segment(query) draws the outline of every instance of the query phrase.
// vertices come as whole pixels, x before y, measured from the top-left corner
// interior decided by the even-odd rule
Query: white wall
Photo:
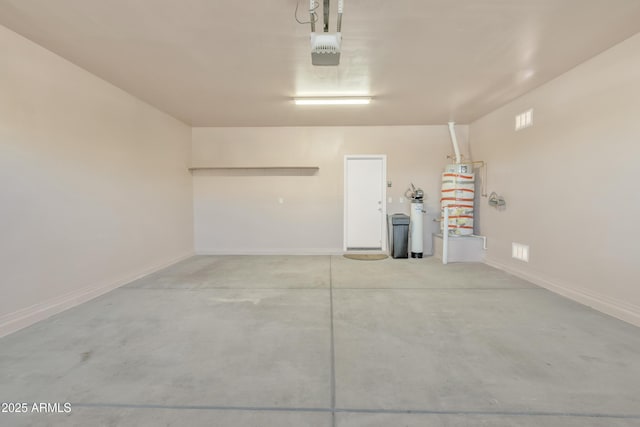
[[[521,275],[563,294],[616,316],[640,325],[640,249],[640,190],[638,178],[640,151],[640,35],[636,35],[545,85],[470,125],[471,148],[474,159],[489,161],[488,189],[506,197],[507,209],[501,212],[489,207],[484,199],[480,208],[480,231],[488,237],[489,247],[487,259],[489,263]],[[534,127],[514,133],[514,115],[528,109],[534,108]],[[510,259],[512,241],[530,245],[530,263]]]
[[[253,128],[193,128],[193,166],[222,166],[227,167],[250,166],[319,166],[319,173],[311,176],[225,176],[203,173],[194,173],[195,247],[197,253],[340,253],[343,246],[343,169],[345,154],[387,154],[387,178],[392,181],[392,187],[387,189],[388,196],[394,199],[387,209],[388,213],[403,212],[409,214],[409,203],[400,204],[398,200],[412,182],[426,191],[428,215],[425,219],[425,254],[431,254],[431,234],[438,226],[431,220],[438,216],[440,175],[452,150],[446,125],[381,127],[275,127]],[[467,126],[460,126],[457,131],[461,142],[467,142]],[[279,205],[278,198],[284,199],[284,203]]]
[[[5,334],[126,282],[135,277],[192,253],[192,184],[187,168],[190,161],[190,128],[7,29],[0,26],[0,169],[0,335]]]

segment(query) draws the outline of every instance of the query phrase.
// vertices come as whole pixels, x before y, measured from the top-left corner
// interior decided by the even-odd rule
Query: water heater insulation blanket
[[[449,165],[445,173],[442,174],[441,201],[441,210],[442,218],[444,218],[444,209],[448,210],[449,221],[448,222],[450,235],[469,235],[473,234],[474,220],[475,176],[473,173],[464,172],[460,171],[461,167],[467,165]],[[441,231],[444,231],[444,220],[441,224]]]

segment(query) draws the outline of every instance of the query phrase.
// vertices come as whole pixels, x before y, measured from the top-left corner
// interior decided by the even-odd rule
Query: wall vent
[[[527,245],[516,243],[512,243],[512,258],[520,260],[525,262],[529,262],[529,246]]]
[[[533,109],[528,110],[515,116],[515,130],[517,131],[533,126]]]

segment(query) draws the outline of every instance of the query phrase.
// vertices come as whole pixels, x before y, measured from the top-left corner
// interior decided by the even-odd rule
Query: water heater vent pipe
[[[450,135],[454,150],[455,154],[455,163],[460,165],[461,161],[461,157],[455,132],[455,122],[451,121],[448,124]]]

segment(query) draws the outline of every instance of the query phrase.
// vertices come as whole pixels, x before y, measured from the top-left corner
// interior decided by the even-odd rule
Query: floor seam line
[[[533,417],[564,417],[587,418],[601,418],[624,419],[640,419],[640,414],[615,414],[593,413],[565,412],[531,411],[485,411],[479,410],[475,411],[453,410],[432,410],[410,409],[368,409],[346,408],[336,408],[334,412],[347,413],[361,413],[384,414],[401,414],[446,415],[495,416]]]
[[[399,409],[377,409],[355,408],[339,408],[333,407],[329,408],[317,407],[280,407],[205,405],[173,405],[151,404],[105,403],[81,403],[73,402],[72,407],[119,408],[146,409],[205,410],[243,411],[252,412],[288,412],[353,413],[388,414],[444,415],[500,416],[529,417],[566,417],[585,418],[640,419],[640,414],[617,414],[595,413],[563,412],[539,411],[492,411],[472,410],[468,411],[460,410]]]
[[[530,290],[543,291],[547,290],[543,288],[448,288],[444,287],[440,288],[404,288],[398,287],[394,288],[374,287],[376,288],[354,287],[338,287],[334,289],[339,291],[342,290],[409,290],[432,291],[440,290],[457,291],[470,291],[493,290],[516,291]]]
[[[336,380],[335,369],[335,346],[334,323],[333,296],[332,269],[332,256],[329,256],[329,285],[330,307],[330,339],[331,337],[330,345],[331,359],[330,363],[331,371],[331,405],[332,423],[332,427],[336,427],[336,388],[335,384]]]
[[[375,287],[370,288],[358,287],[338,287],[334,289],[338,291],[343,290],[408,290],[431,291],[447,290],[450,291],[475,291],[488,290],[521,291],[547,291],[543,288],[445,288],[418,288],[396,287]],[[328,287],[324,288],[308,288],[302,287],[292,288],[260,288],[238,287],[213,287],[209,288],[118,288],[113,290],[115,291],[119,290],[128,291],[197,291],[220,290],[311,290],[325,290],[329,289]]]
[[[141,291],[197,291],[220,290],[317,290],[322,291],[328,289],[328,287],[307,288],[303,287],[293,288],[268,288],[228,287],[212,287],[210,288],[118,288],[113,290]]]
[[[322,413],[332,412],[332,408],[292,407],[276,407],[244,406],[236,406],[196,405],[173,405],[151,404],[137,404],[115,403],[89,403],[71,403],[72,407],[118,408],[145,409],[164,409],[187,410],[208,410],[262,412],[324,412]]]

